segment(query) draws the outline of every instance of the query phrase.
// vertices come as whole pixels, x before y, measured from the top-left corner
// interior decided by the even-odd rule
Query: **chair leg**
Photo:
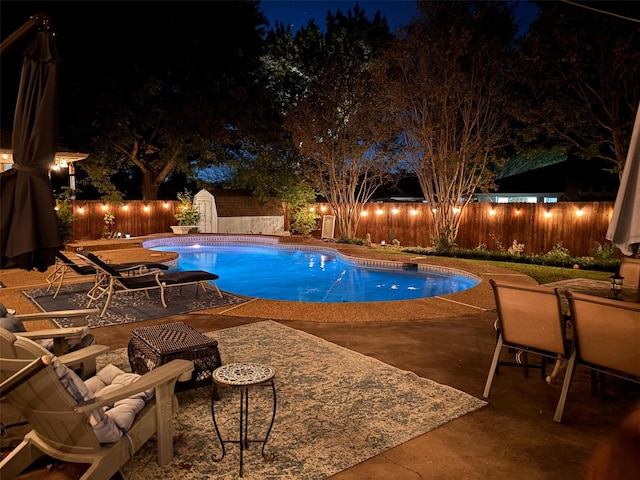
[[[168,306],[165,299],[165,286],[163,283],[160,288],[160,295],[162,304],[164,308],[167,308]]]
[[[571,354],[567,363],[567,367],[560,396],[555,413],[553,419],[555,421],[561,423],[566,401],[577,359],[577,352],[575,348],[573,348]]]
[[[103,317],[110,303],[111,298],[113,293],[113,282],[110,282],[108,290],[107,295],[103,309],[99,317]]]
[[[15,478],[37,460],[45,455],[45,453],[35,446],[27,436],[24,440],[5,457],[0,463],[0,472],[2,472],[2,479],[8,479]]]
[[[483,395],[484,398],[488,398],[492,384],[497,368],[501,351],[503,344],[502,335],[500,334],[496,343],[496,347],[487,379]]]

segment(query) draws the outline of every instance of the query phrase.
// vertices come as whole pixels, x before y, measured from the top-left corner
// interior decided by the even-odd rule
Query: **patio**
[[[591,397],[588,372],[578,368],[569,395],[563,425],[552,421],[561,386],[560,380],[549,387],[535,371],[525,380],[520,369],[505,367],[496,378],[488,406],[460,418],[331,477],[335,479],[389,478],[466,478],[473,479],[518,477],[529,479],[584,478],[587,465],[596,447],[639,405],[640,393],[629,384],[611,381],[605,399]],[[444,299],[425,299],[384,305],[380,303],[352,305],[310,305],[260,300],[235,308],[223,308],[149,321],[93,329],[97,342],[117,349],[127,346],[132,328],[172,321],[182,321],[203,332],[256,322],[269,318],[390,364],[481,398],[495,342],[495,308],[488,280],[492,278],[535,284],[532,279],[498,267],[480,267],[464,260],[416,259],[421,262],[442,264],[472,271],[484,279],[479,286]],[[0,289],[0,301],[24,313],[33,312],[35,307],[19,293],[22,288],[46,285],[44,279],[48,272],[0,271],[0,279],[7,288]],[[103,249],[107,244],[88,245],[113,261],[140,260],[150,253],[138,248]],[[25,474],[20,478],[45,478],[68,479],[76,477],[73,468],[55,468],[50,471],[44,468]],[[374,254],[364,247],[335,245],[349,255],[373,255],[392,259],[394,255]],[[156,261],[167,261],[168,257],[148,257]]]

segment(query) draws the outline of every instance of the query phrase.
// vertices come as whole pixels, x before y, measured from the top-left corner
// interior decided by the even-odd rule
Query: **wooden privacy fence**
[[[102,201],[90,201],[74,200],[72,204],[75,219],[72,230],[72,241],[103,239],[105,225],[104,216],[109,213],[114,216],[114,224],[108,227],[112,233],[120,232],[123,237],[127,234],[134,236],[143,236],[155,233],[171,233],[170,225],[177,225],[177,221],[173,216],[179,212],[180,201],[147,201],[137,200],[127,201],[120,205],[109,204]]]
[[[456,243],[462,248],[475,248],[484,243],[489,250],[508,249],[514,240],[526,247],[524,253],[534,254],[547,252],[560,242],[575,256],[589,256],[596,244],[607,244],[605,236],[613,209],[613,202],[563,202],[546,204],[504,204],[474,203],[467,206],[461,213],[461,223]],[[99,201],[76,201],[71,202],[76,216],[72,231],[72,241],[101,239],[104,232],[104,214],[111,213],[115,218],[111,231],[136,236],[171,232],[170,226],[178,224],[173,216],[179,212],[180,201],[128,201],[121,205],[112,205]],[[391,202],[366,204],[367,215],[361,217],[356,236],[363,239],[370,233],[372,242],[377,243],[383,240],[390,244],[394,238],[399,240],[402,246],[429,246],[432,232],[432,215],[426,203]],[[329,204],[320,203],[313,206],[320,216],[334,214]],[[341,233],[336,221],[334,238],[339,238]],[[321,218],[315,235],[320,236]]]
[[[475,248],[484,244],[488,250],[508,249],[515,240],[525,247],[524,253],[533,254],[545,253],[561,242],[574,256],[589,256],[597,243],[603,245],[608,242],[605,237],[613,209],[613,202],[564,202],[544,204],[507,204],[475,203],[469,204],[461,213],[461,221],[456,244],[462,248]],[[360,217],[356,237],[363,238],[370,234],[372,242],[379,243],[383,240],[390,244],[395,237],[404,246],[430,246],[433,220],[427,203],[397,203],[370,203],[364,208],[367,214]],[[332,215],[333,211],[329,204],[319,204],[314,207],[319,215]],[[335,239],[340,237],[340,230],[336,221]]]

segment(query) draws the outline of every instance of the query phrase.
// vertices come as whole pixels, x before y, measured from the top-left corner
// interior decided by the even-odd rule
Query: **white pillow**
[[[99,442],[104,444],[116,442],[126,433],[133,423],[135,416],[153,396],[153,390],[149,390],[118,401],[114,405],[96,409],[87,414],[90,423]],[[128,384],[138,379],[140,375],[125,372],[112,365],[107,365],[94,376],[83,382],[78,375],[53,356],[52,365],[58,377],[67,390],[78,403],[100,396],[100,391],[104,394]]]

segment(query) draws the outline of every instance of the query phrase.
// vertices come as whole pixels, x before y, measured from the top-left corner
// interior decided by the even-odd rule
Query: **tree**
[[[88,54],[80,75],[74,77],[66,94],[66,102],[72,107],[75,144],[93,153],[78,167],[89,172],[89,181],[105,195],[115,191],[114,178],[130,180],[135,190],[121,193],[130,197],[157,198],[159,187],[173,175],[183,174],[192,178],[196,169],[207,165],[223,163],[248,138],[260,135],[269,130],[271,120],[261,108],[258,85],[255,78],[262,46],[262,26],[266,21],[255,1],[202,3],[192,2],[182,8],[160,3],[149,9],[130,10],[125,15],[111,4],[106,6],[104,23],[110,27],[102,34],[100,45]]]
[[[463,208],[469,203],[475,190],[492,186],[491,166],[497,161],[500,150],[506,143],[507,67],[515,30],[510,8],[501,2],[421,2],[419,6],[420,18],[414,21],[385,53],[383,74],[377,78],[377,84],[394,112],[395,121],[402,134],[402,145],[405,150],[407,168],[416,175],[434,218],[433,241],[437,247],[445,249],[454,245]]]
[[[571,150],[586,159],[603,159],[610,165],[611,170],[622,174],[634,120],[640,97],[640,30],[637,22],[574,5],[560,2],[539,2],[539,18],[530,26],[529,35],[521,40],[517,76],[521,91],[518,117],[527,127],[524,131],[524,138],[546,146],[555,144]],[[640,10],[635,2],[589,2],[588,6],[608,11],[615,7],[617,14],[639,17]]]
[[[384,106],[373,90],[371,65],[390,37],[386,21],[377,13],[371,22],[357,6],[345,16],[339,11],[327,15],[327,30],[322,43],[322,50],[316,50],[301,67],[310,80],[308,88],[286,115],[284,127],[292,134],[294,143],[303,158],[300,165],[301,176],[324,196],[334,209],[342,235],[350,239],[356,235],[361,209],[378,187],[386,181],[392,168],[393,157],[390,153],[394,138]]]

